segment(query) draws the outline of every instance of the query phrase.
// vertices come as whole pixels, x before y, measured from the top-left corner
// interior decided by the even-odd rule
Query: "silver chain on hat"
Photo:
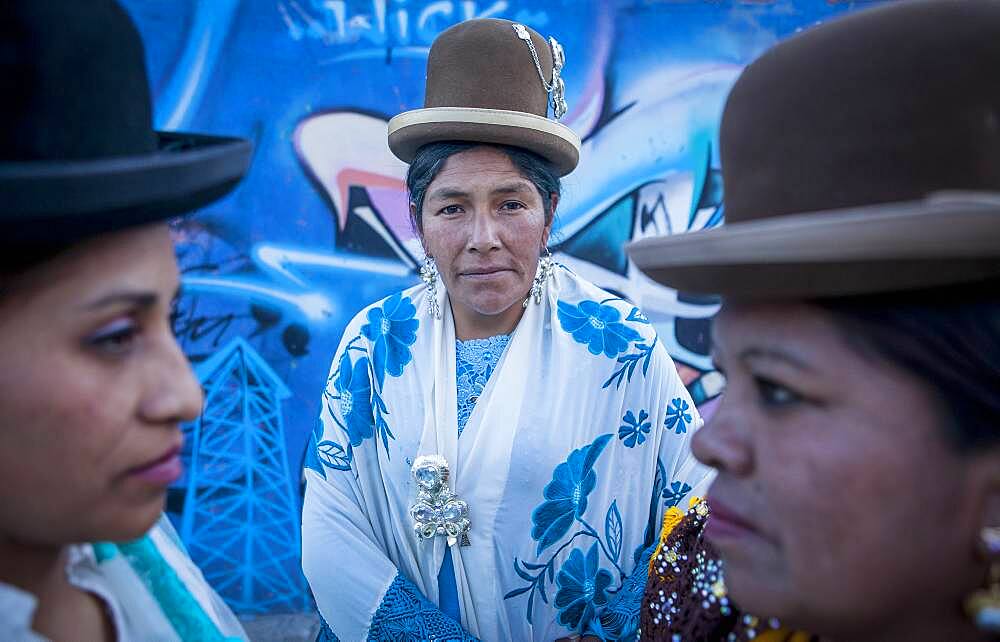
[[[551,83],[546,81],[534,43],[526,27],[520,23],[515,23],[511,25],[515,31],[518,38],[524,41],[528,47],[545,91],[550,95],[555,119],[559,119],[567,113],[568,107],[565,97],[565,84],[560,74],[565,62],[565,56],[563,48],[553,37],[549,37],[548,41],[552,55],[553,62],[552,79]]]

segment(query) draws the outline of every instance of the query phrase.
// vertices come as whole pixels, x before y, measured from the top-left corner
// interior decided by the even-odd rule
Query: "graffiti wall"
[[[125,0],[145,39],[158,128],[236,134],[252,139],[256,149],[248,177],[232,195],[179,225],[176,231],[184,289],[175,320],[176,331],[206,390],[203,418],[187,427],[187,473],[170,492],[168,510],[196,562],[235,611],[246,613],[299,611],[310,607],[307,589],[298,567],[302,460],[317,417],[329,365],[344,325],[363,306],[416,282],[421,252],[409,224],[403,182],[405,167],[388,152],[385,122],[397,112],[422,106],[424,70],[428,47],[438,33],[457,22],[476,17],[502,17],[522,22],[560,40],[568,56],[564,74],[570,111],[563,120],[584,139],[580,167],[565,180],[552,251],[559,262],[643,307],[705,413],[710,414],[723,379],[711,369],[707,340],[717,301],[659,287],[637,271],[621,248],[630,240],[717,226],[725,217],[718,161],[717,126],[726,92],[744,65],[769,46],[803,28],[867,3],[830,0],[745,0],[738,2],[677,0]]]

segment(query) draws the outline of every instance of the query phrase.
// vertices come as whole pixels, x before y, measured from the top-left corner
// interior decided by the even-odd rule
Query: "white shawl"
[[[452,555],[465,630],[484,640],[552,640],[570,634],[580,620],[600,613],[609,595],[635,567],[635,552],[655,533],[665,505],[704,488],[709,472],[690,457],[689,436],[702,422],[670,359],[640,310],[558,266],[546,283],[541,305],[530,302],[459,439],[458,431],[454,324],[445,292],[439,294],[443,319],[435,320],[427,312],[428,289],[421,284],[365,309],[348,325],[333,364],[315,437],[316,451],[306,470],[307,487],[303,511],[303,567],[323,617],[342,641],[363,640],[388,587],[398,573],[411,580],[430,601],[438,602],[437,576],[445,553]],[[439,453],[451,464],[450,488],[470,506],[470,546],[449,548],[443,537],[424,542],[414,534],[408,510],[417,492],[409,470],[414,458]],[[591,598],[582,587],[597,580],[598,591]]]

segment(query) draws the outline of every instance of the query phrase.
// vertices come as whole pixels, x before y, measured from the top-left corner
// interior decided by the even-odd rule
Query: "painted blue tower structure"
[[[299,563],[300,541],[299,501],[293,491],[286,450],[281,401],[291,396],[287,386],[243,338],[236,338],[194,369],[205,392],[204,412],[198,420],[186,425],[186,475],[180,482],[185,488],[179,529],[182,540],[212,586],[237,613],[264,613],[300,611],[307,607],[307,594]]]

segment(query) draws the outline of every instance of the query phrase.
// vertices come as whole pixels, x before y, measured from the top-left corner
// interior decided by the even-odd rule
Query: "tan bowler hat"
[[[725,191],[725,225],[716,229],[638,241],[627,248],[634,262],[655,280],[680,290],[745,298],[815,298],[922,288],[1000,278],[1000,86],[993,71],[1000,67],[1000,3],[993,0],[903,0],[827,22],[780,43],[746,68],[731,90],[721,122],[720,149]]]
[[[561,46],[553,39],[546,40],[535,31],[521,24],[499,19],[476,19],[460,23],[441,33],[433,43],[428,59],[424,108],[405,112],[390,119],[388,129],[389,148],[404,162],[411,162],[418,148],[429,143],[448,141],[465,141],[514,146],[529,150],[548,160],[561,177],[575,169],[579,159],[580,139],[574,131],[547,116],[550,97],[557,120],[566,110],[561,72],[564,58]]]

